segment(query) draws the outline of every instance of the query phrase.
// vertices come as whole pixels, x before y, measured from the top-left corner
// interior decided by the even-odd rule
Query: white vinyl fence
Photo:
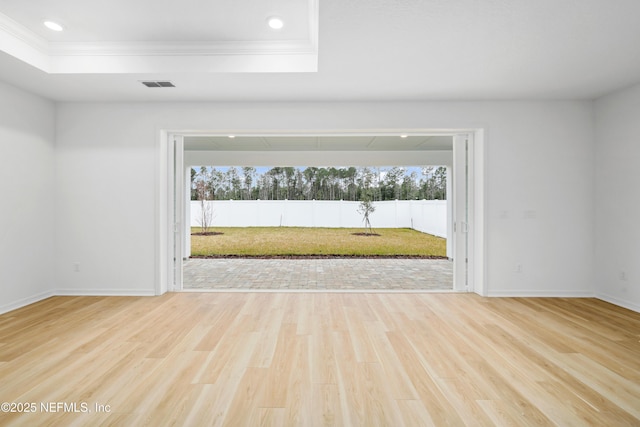
[[[212,227],[280,226],[350,228],[363,227],[362,215],[357,212],[360,202],[348,201],[291,201],[287,200],[273,201],[257,200],[253,201],[205,201],[213,207]],[[374,202],[375,211],[370,217],[372,228],[410,228],[447,239],[447,201],[433,200],[417,200],[415,201],[390,201]],[[191,201],[190,208],[191,226],[201,226],[201,201]]]

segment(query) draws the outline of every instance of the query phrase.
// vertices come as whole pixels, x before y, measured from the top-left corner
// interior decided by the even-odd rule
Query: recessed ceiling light
[[[235,138],[235,135],[229,135],[228,138],[233,139]]]
[[[64,30],[63,26],[55,22],[51,21],[45,21],[44,24],[46,27],[53,31],[60,32]]]
[[[409,136],[406,134],[401,134],[400,137],[402,138],[406,138]]]
[[[283,20],[281,18],[277,17],[269,17],[267,21],[270,28],[277,30],[283,28],[284,24]]]

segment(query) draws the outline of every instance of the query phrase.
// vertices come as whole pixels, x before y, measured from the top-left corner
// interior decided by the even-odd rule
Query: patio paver
[[[260,289],[357,290],[451,290],[453,281],[453,262],[448,260],[432,259],[330,258],[312,259],[269,259],[239,258],[203,259],[194,258],[184,261],[184,276],[183,281],[185,289]]]

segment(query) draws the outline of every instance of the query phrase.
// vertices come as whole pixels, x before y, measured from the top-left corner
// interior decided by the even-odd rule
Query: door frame
[[[453,212],[448,215],[452,219],[453,237],[452,241],[454,265],[453,274],[453,290],[459,292],[469,292],[469,255],[470,251],[469,244],[470,229],[469,182],[469,148],[472,136],[465,133],[453,135],[453,153],[452,194],[447,194],[447,199],[452,199]]]
[[[485,255],[485,153],[486,149],[484,129],[425,129],[380,130],[328,131],[288,132],[228,130],[216,131],[160,130],[159,141],[157,216],[157,271],[156,294],[161,295],[168,291],[180,291],[182,284],[182,260],[185,253],[184,240],[181,236],[186,230],[185,176],[182,145],[184,136],[197,135],[206,135],[277,136],[358,136],[412,134],[445,134],[457,137],[464,136],[469,142],[467,171],[468,175],[467,187],[468,213],[465,229],[468,241],[466,256],[454,253],[454,270],[461,256],[466,260],[465,286],[454,283],[455,291],[474,292],[485,297],[488,293],[486,280]],[[453,173],[454,177],[460,172],[458,167]],[[177,205],[175,200],[182,200]]]

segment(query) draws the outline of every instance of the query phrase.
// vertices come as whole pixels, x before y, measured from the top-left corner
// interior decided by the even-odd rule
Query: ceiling
[[[592,99],[613,91],[640,82],[640,1],[630,0],[324,0],[249,0],[184,0],[177,2],[150,0],[0,0],[0,80],[57,101],[374,101],[560,99]],[[145,88],[140,80],[171,80],[176,88]],[[283,16],[285,27],[276,32],[265,26],[268,15]],[[66,27],[63,33],[52,33],[41,25],[45,19],[57,20]]]
[[[427,135],[423,136],[411,135],[405,137],[390,135],[379,135],[377,136],[266,136],[262,137],[238,136],[231,138],[227,136],[185,136],[184,141],[184,150],[190,151],[324,151],[452,151],[453,136],[437,135]]]
[[[304,0],[244,0],[222,1],[183,0],[179,1],[113,0],[2,0],[0,7],[1,12],[45,40],[52,42],[158,42],[177,41],[182,42],[205,41],[243,41],[287,39],[305,39],[308,35],[308,16],[310,4]],[[279,32],[271,31],[265,23],[266,17],[279,16],[286,22],[286,26]],[[59,33],[49,31],[41,22],[45,20],[52,20],[63,25],[67,29]]]

